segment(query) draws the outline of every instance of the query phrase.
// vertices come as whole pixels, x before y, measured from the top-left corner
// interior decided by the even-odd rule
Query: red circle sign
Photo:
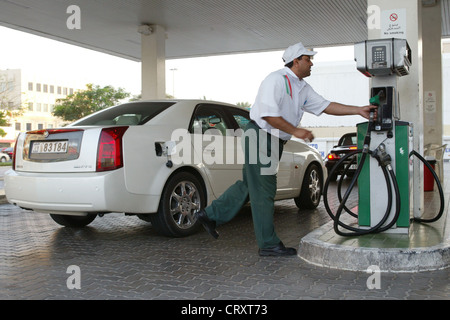
[[[398,15],[395,13],[394,13],[390,15],[390,19],[393,23],[394,22],[398,20]]]

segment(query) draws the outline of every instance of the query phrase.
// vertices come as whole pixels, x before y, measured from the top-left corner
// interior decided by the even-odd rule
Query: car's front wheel
[[[60,225],[67,227],[76,228],[81,228],[86,226],[91,223],[95,219],[97,215],[95,214],[89,214],[85,216],[74,216],[66,215],[50,214],[51,218],[57,223]]]
[[[162,194],[158,212],[149,216],[151,223],[158,233],[166,236],[175,237],[182,237],[190,235],[198,231],[199,223],[193,214],[205,206],[206,200],[205,193],[199,179],[193,174],[186,172],[179,172],[170,178],[165,187]]]
[[[320,168],[317,164],[311,164],[306,171],[304,177],[301,189],[300,195],[296,198],[294,198],[296,204],[298,208],[303,209],[315,209],[319,205],[322,193],[323,179]]]

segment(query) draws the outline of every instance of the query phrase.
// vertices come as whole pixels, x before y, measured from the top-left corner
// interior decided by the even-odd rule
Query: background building
[[[18,134],[27,131],[58,127],[64,125],[62,119],[52,116],[52,112],[57,100],[65,98],[76,91],[82,89],[84,85],[71,83],[57,79],[50,79],[40,75],[31,75],[19,69],[13,69],[9,70],[0,70],[0,98],[2,110],[16,112],[22,110],[21,114],[7,117],[10,127],[0,127],[8,134],[4,137],[0,138],[0,146],[9,146],[13,144]]]

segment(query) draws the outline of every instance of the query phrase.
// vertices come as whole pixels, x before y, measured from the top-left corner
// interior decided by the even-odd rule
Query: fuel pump
[[[398,87],[398,78],[409,74],[411,63],[411,49],[405,39],[391,39],[369,40],[355,44],[355,59],[357,63],[357,69],[366,76],[371,78],[370,103],[377,107],[377,117],[371,112],[369,121],[357,125],[358,145],[358,150],[348,154],[339,161],[331,171],[330,175],[349,158],[358,158],[358,167],[343,197],[341,193],[342,177],[353,162],[347,165],[338,185],[338,196],[340,204],[336,212],[332,212],[328,204],[327,191],[329,183],[329,178],[324,186],[324,202],[326,210],[334,221],[334,231],[343,236],[383,232],[392,233],[408,234],[413,209],[413,156],[418,157],[433,173],[441,195],[441,211],[433,222],[441,217],[443,209],[443,195],[442,188],[433,169],[418,153],[413,150],[413,123],[400,121],[400,111]],[[346,201],[357,182],[358,188],[358,214],[354,213],[346,207]],[[341,214],[345,211],[358,219],[358,226],[351,226],[340,221]],[[352,231],[344,233],[339,227]],[[431,222],[419,219],[415,219],[421,222]]]

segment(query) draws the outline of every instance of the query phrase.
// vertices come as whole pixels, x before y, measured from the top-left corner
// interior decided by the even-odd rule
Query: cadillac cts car
[[[17,139],[12,169],[5,174],[5,193],[9,202],[22,208],[48,214],[60,225],[68,227],[85,227],[97,217],[112,212],[138,216],[142,220],[150,222],[159,233],[167,236],[182,237],[194,233],[199,225],[193,214],[218,197],[231,185],[242,178],[242,153],[241,142],[242,130],[249,121],[249,112],[243,108],[223,103],[201,100],[182,100],[176,101],[163,100],[126,103],[100,111],[64,127],[21,133]],[[313,209],[319,204],[326,171],[320,155],[316,150],[301,142],[289,141],[286,145],[278,167],[277,190],[276,200],[294,199],[298,207]]]

